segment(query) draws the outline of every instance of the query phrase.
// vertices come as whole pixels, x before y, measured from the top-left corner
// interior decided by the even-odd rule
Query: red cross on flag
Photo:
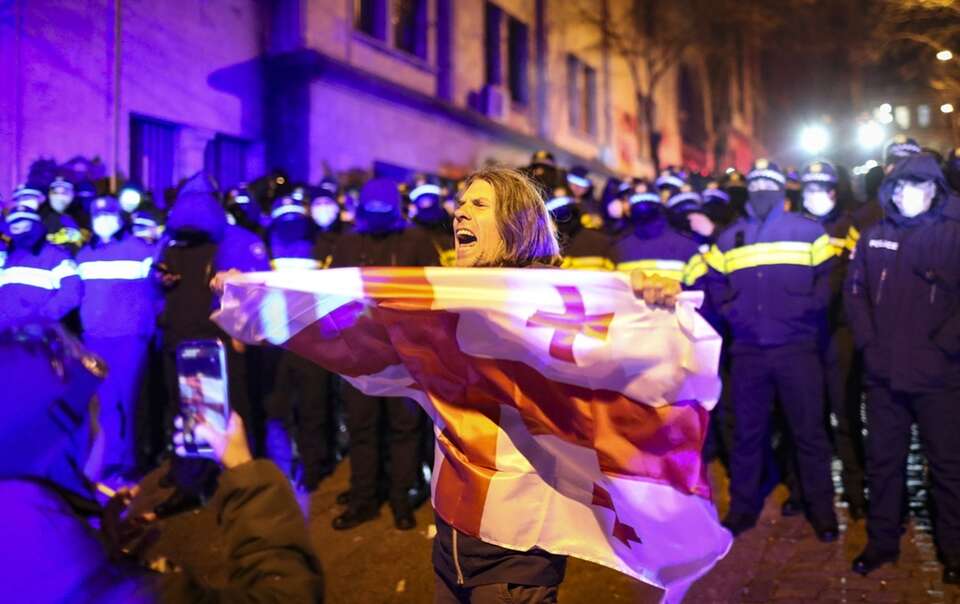
[[[600,563],[664,589],[667,601],[679,601],[692,582],[709,570],[731,545],[731,535],[719,525],[700,455],[711,409],[719,395],[718,364],[721,340],[696,311],[697,301],[683,294],[676,310],[651,309],[634,296],[627,276],[616,273],[535,269],[425,268],[360,268],[319,271],[246,274],[229,279],[215,320],[232,336],[249,343],[269,342],[299,354],[340,375],[369,395],[410,397],[418,402],[434,420],[438,446],[432,488],[435,511],[456,529],[494,544],[522,551],[535,547]]]

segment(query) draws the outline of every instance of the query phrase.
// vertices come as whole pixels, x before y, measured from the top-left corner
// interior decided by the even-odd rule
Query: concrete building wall
[[[4,81],[16,83],[4,93],[6,99],[0,106],[0,124],[11,133],[0,141],[0,190],[9,191],[26,176],[31,163],[40,157],[51,157],[60,163],[78,155],[101,158],[111,172],[129,173],[130,115],[135,114],[162,119],[184,126],[178,144],[177,178],[202,168],[204,144],[218,132],[256,141],[262,136],[262,87],[259,61],[262,45],[262,4],[254,0],[219,0],[215,3],[198,0],[125,0],[120,3],[119,55],[116,55],[115,3],[107,0],[90,0],[80,3],[63,0],[14,1],[14,17],[5,16],[3,24],[3,57]],[[119,97],[114,73],[119,56]],[[263,168],[262,158],[252,158],[253,165]]]

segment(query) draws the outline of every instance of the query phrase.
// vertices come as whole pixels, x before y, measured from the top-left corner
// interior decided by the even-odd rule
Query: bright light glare
[[[870,121],[859,125],[857,134],[859,145],[864,149],[869,150],[879,147],[883,142],[886,137],[886,133],[882,126],[875,121]]]
[[[883,113],[888,113],[892,112],[892,105],[888,103],[884,103],[879,107],[879,111]]]
[[[800,135],[800,146],[806,152],[814,155],[823,152],[829,144],[830,135],[825,127],[821,125],[809,125],[802,129]]]
[[[954,106],[950,103],[946,103],[940,106],[940,111],[945,114],[948,114],[953,112],[954,110]]]
[[[940,51],[936,54],[936,58],[940,61],[950,61],[953,57],[953,53],[949,50],[944,49]]]

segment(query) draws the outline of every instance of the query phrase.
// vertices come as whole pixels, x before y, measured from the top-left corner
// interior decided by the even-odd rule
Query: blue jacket
[[[159,309],[160,293],[156,281],[149,275],[157,248],[136,237],[128,236],[108,243],[92,243],[80,250],[77,255],[78,272],[84,283],[84,296],[80,306],[81,320],[85,334],[100,337],[131,336],[149,336],[154,333]]]
[[[700,253],[698,243],[692,238],[678,232],[670,226],[665,215],[660,215],[651,222],[638,227],[619,238],[615,243],[613,249],[613,262],[617,270],[626,271],[641,269],[646,273],[664,277],[679,281],[686,287],[696,286],[707,270]]]
[[[930,156],[922,155],[902,160],[881,186],[879,198],[886,215],[882,221],[864,231],[853,254],[845,287],[845,308],[858,347],[863,349],[867,382],[906,392],[935,392],[960,388],[960,198],[950,192],[936,161]],[[905,176],[937,182],[938,192],[930,211],[910,219],[903,217],[890,200],[897,181]]]
[[[321,262],[315,258],[315,246],[314,241],[307,239],[299,239],[292,241],[276,236],[270,236],[270,250],[272,258],[270,262],[271,268],[278,271],[289,270],[312,270],[324,268]]]
[[[83,289],[83,285],[77,273],[76,264],[67,252],[49,243],[41,242],[35,250],[13,248],[9,251],[6,263],[0,273],[0,327],[30,320],[59,320],[79,305]]]
[[[834,266],[836,251],[822,225],[810,218],[785,211],[782,205],[776,205],[764,220],[752,215],[739,219],[722,232],[705,257],[709,270],[707,285],[712,307],[719,313],[728,328],[733,352],[746,349],[788,346],[815,347],[825,325],[826,311],[830,296],[830,273]]]

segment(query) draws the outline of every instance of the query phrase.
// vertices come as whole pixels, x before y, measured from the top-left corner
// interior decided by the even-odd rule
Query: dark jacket
[[[439,256],[429,237],[421,229],[408,228],[383,234],[362,233],[355,230],[345,233],[337,244],[331,263],[331,268],[350,267],[371,267],[375,266],[390,267],[422,267],[439,265]]]
[[[830,295],[829,279],[835,260],[835,252],[823,227],[816,221],[802,215],[788,212],[777,204],[763,220],[752,215],[738,220],[720,234],[716,243],[705,256],[709,268],[708,291],[713,306],[729,328],[732,352],[771,347],[794,346],[815,349],[823,329]]]
[[[211,193],[191,192],[180,196],[172,209],[168,224],[170,235],[169,243],[162,251],[158,269],[172,275],[179,275],[179,281],[166,289],[164,310],[160,322],[167,348],[171,349],[184,340],[223,337],[221,330],[208,318],[219,303],[210,289],[210,281],[217,272],[234,269],[246,272],[270,270],[265,244],[258,236],[237,225],[228,225],[225,212]]]
[[[646,273],[664,277],[679,281],[688,287],[694,286],[706,272],[706,268],[700,260],[699,245],[694,239],[678,232],[670,225],[664,213],[650,222],[636,227],[616,241],[613,248],[613,261],[617,270],[628,271],[639,269]]]
[[[886,217],[863,233],[854,253],[845,288],[846,311],[857,345],[864,350],[867,382],[909,392],[934,392],[960,388],[960,198],[949,192],[943,175],[933,157],[922,155],[903,160],[886,179],[880,189],[880,198]],[[937,182],[938,192],[930,211],[913,218],[905,218],[896,209],[891,199],[897,181],[904,178],[917,178]]]
[[[222,473],[219,487],[210,505],[215,506],[226,549],[228,585],[213,589],[194,579],[188,571],[162,575],[112,560],[99,534],[90,527],[72,501],[48,484],[26,480],[0,480],[0,495],[5,502],[5,512],[0,518],[0,578],[19,602],[96,602],[100,603],[159,602],[197,603],[230,602],[321,602],[324,596],[319,564],[311,548],[300,510],[286,479],[270,461],[257,460]]]
[[[590,270],[613,270],[614,265],[612,260],[613,252],[611,239],[609,235],[599,230],[587,227],[578,220],[571,228],[562,231],[560,237],[563,260],[562,268],[566,268]]]

